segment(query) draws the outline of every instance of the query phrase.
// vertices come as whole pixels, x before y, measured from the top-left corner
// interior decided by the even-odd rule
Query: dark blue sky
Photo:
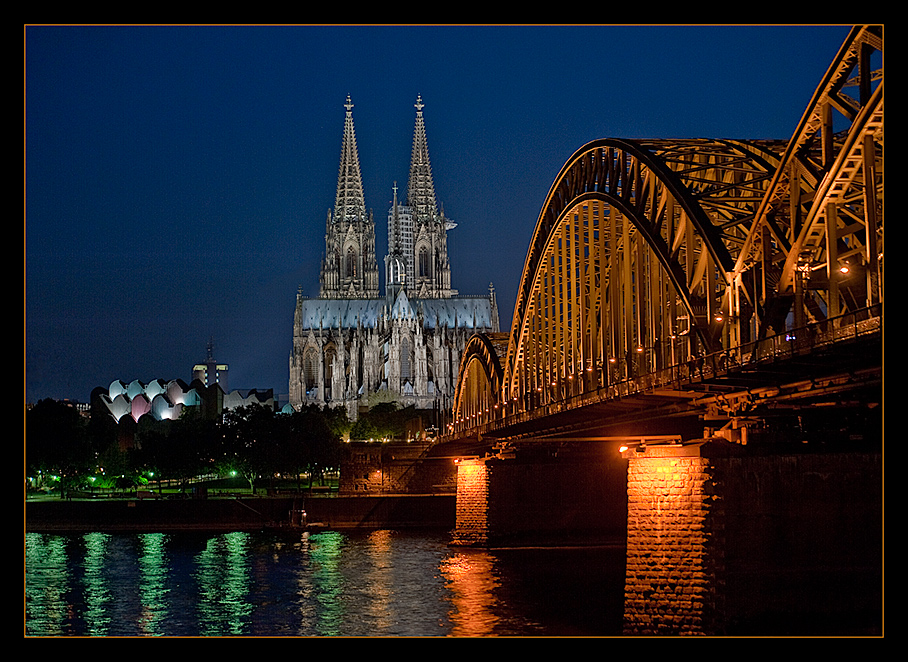
[[[380,267],[386,244],[386,218],[395,180],[405,190],[417,96],[421,94],[438,201],[459,226],[448,235],[453,286],[465,294],[485,293],[495,283],[503,329],[509,329],[517,284],[538,213],[555,175],[574,151],[597,138],[789,138],[850,26],[644,27],[26,27],[25,124],[25,302],[26,400],[49,397],[88,400],[92,388],[120,380],[190,379],[192,364],[204,359],[209,338],[214,340],[215,358],[230,365],[230,388],[270,388],[286,394],[296,289],[316,296],[326,217],[334,202],[346,96],[351,95],[367,205],[374,210]]]

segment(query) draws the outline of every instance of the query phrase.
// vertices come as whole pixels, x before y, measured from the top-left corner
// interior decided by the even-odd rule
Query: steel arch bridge
[[[648,140],[599,139],[582,147],[561,168],[542,207],[523,268],[510,333],[494,338],[474,336],[463,353],[449,436],[500,428],[512,422],[683,381],[691,382],[786,352],[808,350],[848,333],[881,332],[882,289],[883,115],[882,27],[858,25],[851,32],[818,87],[791,139],[780,142],[706,139]]]

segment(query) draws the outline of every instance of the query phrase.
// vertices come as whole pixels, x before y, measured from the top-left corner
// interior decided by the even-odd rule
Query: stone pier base
[[[724,504],[717,492],[715,464],[701,454],[701,445],[652,446],[628,452],[628,509],[625,605],[625,635],[702,634],[714,632],[724,620]]]
[[[627,497],[627,536],[624,633],[630,635],[873,635],[882,632],[882,464],[879,452],[843,449],[792,447],[781,444],[755,447],[703,440],[694,443],[643,447],[623,453],[628,460]]]
[[[587,443],[572,445],[546,446],[541,444],[521,449],[506,457],[496,456],[461,461],[458,466],[455,544],[486,546],[557,545],[562,544],[623,544],[626,525],[626,480],[627,462],[620,456],[617,443]]]
[[[687,443],[652,443],[619,453],[617,445],[591,443],[572,448],[531,445],[508,455],[466,460],[459,464],[454,543],[486,547],[614,544],[626,544],[623,633],[632,636],[713,635],[774,636],[878,635],[882,629],[882,458],[879,450],[807,444],[739,445],[715,438]]]
[[[489,511],[489,484],[490,472],[486,461],[481,459],[469,459],[458,462],[456,510],[456,522],[453,539],[454,544],[463,545],[484,546],[488,543],[490,530]]]

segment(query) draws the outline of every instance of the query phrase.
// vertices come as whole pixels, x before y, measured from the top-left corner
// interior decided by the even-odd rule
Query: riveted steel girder
[[[462,365],[457,407],[465,412],[495,401],[519,413],[538,408],[559,411],[561,404],[590,393],[621,392],[620,384],[697,362],[699,357],[724,355],[737,348],[786,335],[787,330],[854,311],[878,308],[882,301],[883,106],[882,27],[860,25],[852,30],[816,91],[792,138],[787,141],[692,139],[654,140],[599,139],[583,146],[564,164],[551,186],[536,223],[521,276],[506,354],[478,340]],[[474,387],[464,383],[472,379],[482,382]]]

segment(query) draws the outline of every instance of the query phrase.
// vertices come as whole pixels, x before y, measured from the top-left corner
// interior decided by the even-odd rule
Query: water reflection
[[[112,599],[105,566],[105,562],[107,547],[110,537],[101,533],[92,533],[85,536],[83,540],[85,549],[85,561],[83,567],[84,577],[83,581],[86,607],[85,619],[88,630],[88,634],[93,636],[109,634],[110,619],[108,615],[108,610]]]
[[[451,635],[457,636],[482,637],[494,634],[499,620],[495,613],[496,598],[495,594],[499,584],[493,574],[494,562],[488,553],[476,550],[466,553],[457,553],[443,560],[441,570],[451,592],[452,608],[449,615],[452,625]]]
[[[237,635],[246,633],[247,620],[253,608],[248,599],[251,583],[249,562],[250,558],[247,554],[248,533],[234,532],[210,539],[206,548],[197,558],[196,581],[198,588],[199,633],[204,636],[219,635]]]
[[[391,559],[392,549],[391,532],[387,530],[370,533],[366,541],[365,552],[368,562],[363,572],[366,604],[369,605],[367,617],[372,622],[374,631],[390,632],[395,621],[393,593],[394,587],[406,584],[405,578],[395,577],[397,569]]]
[[[26,538],[26,575],[27,634],[42,633],[51,636],[72,634],[66,625],[69,615],[69,606],[65,595],[72,580],[68,563],[66,548],[67,541],[65,537],[30,534]]]
[[[159,635],[164,633],[162,626],[168,616],[167,589],[167,565],[166,536],[160,533],[152,533],[139,536],[138,543],[140,553],[138,563],[141,578],[138,591],[141,608],[137,626],[142,635]]]
[[[311,538],[310,558],[311,562],[311,578],[307,578],[305,573],[300,574],[300,580],[305,582],[305,594],[315,599],[315,612],[317,616],[314,634],[325,636],[334,636],[342,634],[345,620],[345,601],[343,597],[344,583],[340,565],[345,540],[345,536],[334,531]]]
[[[97,533],[69,536],[26,534],[26,635],[33,636],[442,636],[473,637],[546,634],[612,634],[614,615],[602,610],[603,601],[620,604],[623,588],[623,556],[610,559],[594,552],[572,553],[540,550],[497,552],[449,547],[446,532],[431,534],[383,530],[363,533],[330,532],[272,535],[247,533],[114,535]],[[590,580],[590,571],[615,578],[604,584]]]

